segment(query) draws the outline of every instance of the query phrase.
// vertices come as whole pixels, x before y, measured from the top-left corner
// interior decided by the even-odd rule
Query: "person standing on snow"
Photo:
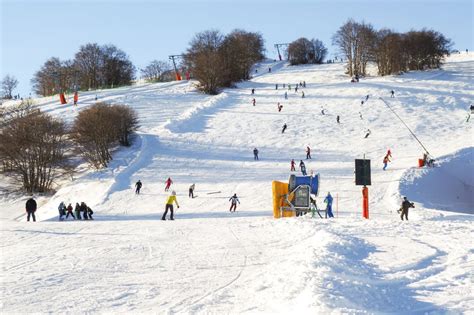
[[[309,146],[307,146],[306,151],[306,159],[311,159],[311,150]]]
[[[278,90],[278,84],[275,84],[275,89]]]
[[[394,90],[391,90],[390,94],[391,92],[391,96],[389,97],[394,98],[394,92],[395,94]]]
[[[387,157],[392,158],[391,151],[389,148],[386,154]]]
[[[292,159],[290,165],[291,163],[291,167],[290,171],[296,171],[295,168],[295,163],[294,159]]]
[[[194,194],[195,184],[193,183],[189,188],[189,198],[194,198]]]
[[[288,99],[288,96],[286,90],[284,95],[285,99]]]
[[[80,214],[81,210],[79,203],[76,203],[75,208],[75,212],[76,218],[77,220],[81,220],[82,219]]]
[[[66,215],[66,207],[63,201],[61,202],[60,203],[58,207],[59,215],[59,221],[63,221],[65,219],[62,217]]]
[[[407,197],[404,197],[404,199],[401,206],[401,219],[403,222],[404,218],[403,220],[404,215],[407,221],[408,219],[408,214],[409,208],[415,208],[414,204],[408,201]]]
[[[165,187],[165,192],[169,190],[170,187],[173,182],[170,177],[165,181],[166,186]]]
[[[284,133],[287,128],[287,124],[285,123],[283,126],[282,131],[282,135]]]
[[[283,107],[283,105],[281,105],[278,101],[277,108],[278,106],[278,110],[280,113]]]
[[[78,93],[79,92],[75,91],[73,99],[74,101],[74,105],[77,105],[78,99]]]
[[[298,85],[296,85],[295,88],[295,93],[297,93],[298,89]]]
[[[87,204],[86,206],[85,202],[81,202],[80,209],[80,210],[83,214],[83,220],[88,220]]]
[[[332,208],[333,198],[330,193],[329,191],[326,197],[325,196],[324,203],[328,204],[327,205],[326,210],[326,212],[329,217],[329,218],[333,218],[334,216],[332,212]]]
[[[291,91],[291,84],[288,84],[288,91]]]
[[[306,83],[307,82],[303,81],[303,87],[306,88]]]
[[[299,165],[299,166],[302,173],[302,175],[306,176],[307,175],[306,168],[306,167],[304,163],[301,159]]]
[[[259,160],[258,154],[259,152],[257,148],[254,148],[253,152],[254,156],[254,160]]]
[[[35,200],[34,200],[32,196],[31,198],[27,200],[25,207],[27,214],[27,220],[29,223],[30,219],[30,215],[35,223],[36,221],[35,213],[37,209],[37,204]]]
[[[135,193],[136,194],[140,194],[140,190],[142,187],[142,182],[139,180],[138,180],[135,185],[136,188]]]
[[[229,211],[231,212],[235,212],[236,211],[237,203],[241,204],[240,203],[240,202],[235,192],[234,195],[228,200],[232,203],[231,204]]]
[[[385,171],[388,164],[389,161],[390,163],[390,160],[388,156],[389,155],[386,155],[383,160],[383,164],[384,164],[383,170]]]
[[[254,97],[252,101],[253,106],[257,105],[256,104],[256,100]]]
[[[336,120],[339,125],[340,122],[340,117],[341,116],[337,115]]]
[[[161,220],[166,220],[166,216],[168,212],[169,209],[170,213],[170,220],[174,220],[174,216],[173,203],[176,203],[178,209],[179,207],[179,205],[176,196],[176,192],[174,191],[172,191],[171,195],[168,197],[165,208],[165,212],[164,212]]]
[[[68,215],[71,215],[75,221],[76,218],[73,213],[73,208],[70,202],[68,206],[66,209],[67,210],[66,219],[70,216]]]
[[[251,90],[251,94],[254,95],[255,91],[255,90],[253,87]]]

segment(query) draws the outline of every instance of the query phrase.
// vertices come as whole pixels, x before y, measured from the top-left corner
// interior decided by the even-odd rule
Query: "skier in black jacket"
[[[404,201],[402,202],[401,209],[401,218],[402,222],[403,220],[404,215],[407,221],[408,219],[408,212],[409,208],[415,208],[415,207],[413,203],[408,201],[407,197],[404,197]]]
[[[26,208],[27,216],[27,221],[30,221],[30,216],[32,216],[33,221],[36,222],[35,213],[35,212],[37,209],[37,205],[36,201],[32,198],[31,198],[27,200],[25,208]]]

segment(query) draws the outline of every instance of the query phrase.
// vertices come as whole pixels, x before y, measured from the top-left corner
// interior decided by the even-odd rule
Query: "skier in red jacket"
[[[165,181],[166,184],[165,191],[168,191],[170,187],[173,182],[170,177]]]

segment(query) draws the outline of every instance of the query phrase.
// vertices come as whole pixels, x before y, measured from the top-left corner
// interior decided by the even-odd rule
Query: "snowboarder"
[[[259,152],[257,148],[254,148],[253,152],[254,156],[254,160],[259,160],[258,154]]]
[[[383,164],[384,164],[383,170],[385,171],[388,164],[389,161],[390,163],[390,160],[388,156],[389,155],[386,155],[383,160]]]
[[[73,213],[73,208],[71,204],[70,202],[66,209],[67,210],[66,219],[69,217],[70,214],[75,221],[76,218]]]
[[[368,137],[371,133],[370,129],[367,129],[366,134],[364,138],[368,138]]]
[[[235,212],[237,205],[238,202],[240,205],[240,202],[235,192],[234,195],[228,200],[232,203],[231,204],[229,211],[231,212]]]
[[[281,112],[281,111],[283,107],[284,106],[279,104],[281,103],[278,103],[277,108],[278,106],[278,111]]]
[[[194,198],[194,194],[195,184],[193,183],[189,188],[189,196],[190,198]]]
[[[136,188],[135,193],[136,194],[140,194],[140,190],[142,187],[142,182],[139,180],[138,180],[135,185]]]
[[[414,203],[409,202],[407,198],[407,197],[402,198],[404,199],[401,206],[400,211],[401,209],[401,218],[402,222],[404,220],[403,218],[405,215],[406,220],[408,220],[408,212],[409,208],[415,208]]]
[[[336,120],[339,125],[340,122],[340,117],[341,116],[337,115]]]
[[[288,99],[288,96],[286,90],[284,95],[285,99]]]
[[[83,214],[82,213],[83,219],[84,220],[88,220],[87,205],[86,206],[85,202],[81,202],[80,209],[80,210]]]
[[[252,101],[253,106],[257,105],[256,104],[256,100],[254,97]]]
[[[287,128],[287,124],[285,123],[283,126],[282,131],[282,135],[284,133]]]
[[[65,219],[62,217],[66,215],[66,207],[63,201],[61,202],[60,203],[58,207],[59,215],[59,221],[63,221]]]
[[[76,203],[75,208],[75,215],[77,220],[81,220],[82,219],[80,213],[81,209],[79,203]]]
[[[302,173],[302,175],[306,176],[307,175],[306,171],[306,167],[303,161],[301,159],[299,164],[300,168],[300,169]]]
[[[254,95],[255,91],[255,90],[253,87],[251,90],[251,94]]]
[[[328,204],[327,205],[326,210],[326,212],[329,217],[329,218],[333,218],[334,216],[332,212],[332,208],[333,198],[330,193],[329,191],[326,197],[325,196],[324,203]]]
[[[34,223],[35,222],[36,222],[35,212],[37,209],[37,204],[35,200],[34,200],[32,196],[31,198],[27,200],[25,207],[27,214],[27,220],[29,223],[30,219],[30,215],[32,218]]]
[[[176,196],[176,192],[174,191],[172,191],[171,195],[168,197],[165,208],[165,212],[164,212],[161,220],[166,220],[166,216],[168,212],[169,209],[170,211],[170,220],[174,220],[174,216],[173,203],[176,203],[178,209],[179,207],[179,205]]]
[[[169,190],[170,187],[173,182],[170,177],[165,181],[166,186],[165,187],[165,192]]]
[[[395,94],[394,90],[391,90],[390,94],[391,92],[391,96],[389,97],[394,98],[394,92]]]
[[[309,146],[307,146],[306,151],[306,159],[311,159],[311,150]]]
[[[291,163],[291,167],[290,171],[296,171],[295,168],[295,163],[294,159],[292,159],[290,165]]]

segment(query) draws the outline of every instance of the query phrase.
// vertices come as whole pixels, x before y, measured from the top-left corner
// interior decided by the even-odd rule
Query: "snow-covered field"
[[[113,313],[118,312],[163,313],[335,313],[392,313],[403,314],[474,313],[474,200],[474,170],[472,121],[466,124],[467,108],[474,100],[474,54],[451,55],[443,70],[407,73],[401,76],[369,77],[354,85],[344,76],[342,64],[290,67],[278,62],[262,63],[255,78],[217,96],[205,96],[195,90],[191,81],[141,85],[81,94],[78,107],[58,105],[57,99],[47,98],[35,100],[41,109],[71,122],[77,112],[94,103],[96,93],[100,101],[126,104],[137,110],[142,123],[135,143],[130,149],[119,149],[108,169],[97,172],[87,171],[83,165],[73,181],[66,179],[53,197],[37,196],[40,204],[37,223],[26,222],[23,209],[27,196],[4,191],[9,181],[2,177],[0,198],[1,238],[1,313]],[[319,206],[328,190],[337,198],[335,220],[303,218],[272,219],[271,180],[288,180],[291,159],[304,159],[307,144],[312,148],[312,160],[306,162],[308,170],[322,174]],[[361,218],[362,188],[354,185],[354,159],[362,157],[372,159],[372,185],[369,189],[370,220]],[[57,206],[60,201],[71,202],[85,201],[95,210],[95,221],[57,222]],[[422,149],[409,132],[378,97],[383,98],[404,120],[438,161],[438,168],[417,169],[417,160],[422,157]],[[181,207],[175,213],[176,221],[160,221],[165,202],[164,182],[170,175]],[[409,221],[401,221],[397,212],[403,196],[407,196],[417,206],[410,210]],[[229,197],[237,192],[241,203],[235,213],[228,213]],[[305,80],[307,86],[296,93],[282,88],[282,83],[294,85]],[[383,172],[382,159],[388,148],[392,151],[393,161]],[[139,178],[144,184],[141,195],[136,196],[132,187]],[[196,183],[197,198],[188,199],[187,188]],[[259,148],[260,161],[253,161],[252,149]],[[280,133],[284,122],[289,126],[285,134]],[[363,138],[368,128],[372,132],[368,139]],[[277,109],[278,101],[284,106],[280,113]],[[396,98],[389,98],[393,88]],[[368,93],[370,99],[361,105]],[[256,107],[250,103],[255,96]]]

